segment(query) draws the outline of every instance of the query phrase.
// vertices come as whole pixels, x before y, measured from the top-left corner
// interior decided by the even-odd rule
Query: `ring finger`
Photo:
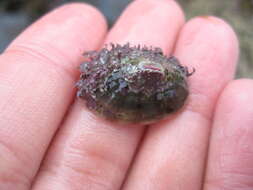
[[[222,20],[212,17],[202,17],[193,19],[186,24],[183,28],[176,46],[175,54],[184,65],[196,68],[196,73],[189,79],[190,93],[188,101],[183,109],[168,120],[150,127],[146,135],[143,143],[129,176],[124,189],[138,190],[145,189],[154,189],[158,190],[162,189],[179,190],[177,189],[197,190],[201,189],[206,154],[213,110],[218,96],[224,86],[233,76],[238,53],[237,39],[231,28]]]

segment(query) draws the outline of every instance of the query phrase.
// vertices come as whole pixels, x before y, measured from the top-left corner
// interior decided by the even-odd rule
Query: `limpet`
[[[169,114],[176,111],[182,107],[189,93],[187,83],[187,79],[194,71],[190,73],[187,67],[181,65],[178,60],[173,56],[168,57],[164,55],[161,49],[144,46],[132,46],[128,43],[124,45],[114,44],[106,46],[99,51],[95,51],[84,53],[88,60],[80,65],[80,78],[76,85],[78,89],[77,93],[77,97],[85,100],[87,108],[110,120],[131,123],[149,123],[157,121],[164,118]]]

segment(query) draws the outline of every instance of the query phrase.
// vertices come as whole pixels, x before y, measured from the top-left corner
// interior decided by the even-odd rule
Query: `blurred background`
[[[234,28],[239,37],[241,52],[237,73],[237,78],[246,77],[253,78],[253,0],[178,0],[178,1],[186,12],[187,20],[194,16],[203,15],[216,15],[228,21]],[[0,0],[0,54],[4,49],[25,27],[44,14],[54,8],[64,3],[73,2],[73,0]],[[78,0],[81,2],[86,2],[92,4],[102,11],[107,18],[110,26],[112,26],[115,21],[122,11],[132,0]]]

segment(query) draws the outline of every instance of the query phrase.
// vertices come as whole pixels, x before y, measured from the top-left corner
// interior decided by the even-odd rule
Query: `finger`
[[[225,89],[218,101],[214,119],[212,134],[210,144],[209,154],[205,180],[204,181],[204,190],[216,190],[220,189],[229,190],[236,190],[241,189],[248,190],[253,189],[253,150],[252,146],[253,140],[253,109],[251,105],[253,97],[253,80],[248,80],[244,79],[231,82]]]
[[[31,26],[12,43],[0,58],[0,108],[1,112],[0,119],[0,189],[28,189],[32,179],[36,173],[40,164],[42,158],[54,133],[61,121],[74,94],[74,85],[77,72],[77,68],[83,51],[97,48],[101,42],[105,33],[105,22],[102,16],[95,10],[91,7],[84,4],[72,4],[61,7],[49,14]]]
[[[149,129],[142,145],[124,189],[167,189],[174,190],[179,189],[196,190],[201,189],[201,184],[210,127],[213,108],[217,97],[220,91],[224,86],[233,76],[238,53],[238,48],[235,34],[227,24],[219,19],[212,17],[196,18],[188,22],[183,28],[176,46],[175,54],[179,59],[183,65],[187,65],[189,68],[196,67],[196,73],[189,78],[190,91],[190,95],[184,108],[164,122],[154,125]]]
[[[120,125],[116,123],[110,123],[98,118],[89,112],[84,106],[84,102],[76,101],[52,146],[35,183],[34,189],[59,189],[63,190],[80,189],[119,189],[124,178],[142,134],[143,126],[124,125]],[[125,43],[129,40],[132,44],[145,43],[163,47],[165,51],[169,52],[173,46],[174,38],[183,22],[183,13],[174,1],[160,0],[136,0],[125,11],[111,31],[105,42]],[[156,39],[152,38],[153,34],[157,34]],[[147,24],[147,20],[154,25]],[[167,43],[173,43],[168,46]]]
[[[123,44],[128,43],[133,44],[137,44],[162,48],[164,52],[165,52],[170,54],[175,44],[175,41],[178,35],[178,32],[181,28],[184,23],[184,15],[180,7],[172,0],[157,0],[157,2],[154,0],[149,0],[146,2],[140,0],[136,2],[137,6],[133,4],[130,11],[125,11],[121,17],[120,22],[117,22],[112,31],[108,35],[106,43],[113,42]],[[145,15],[148,14],[148,16]]]

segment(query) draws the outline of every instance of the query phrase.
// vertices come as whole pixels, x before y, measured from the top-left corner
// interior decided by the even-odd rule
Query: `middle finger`
[[[33,189],[59,189],[63,190],[80,189],[117,189],[121,186],[128,168],[130,164],[137,146],[142,135],[143,130],[143,126],[123,125],[107,122],[98,118],[92,114],[83,106],[84,102],[76,101],[69,113],[67,118],[57,136],[45,160]],[[105,42],[113,42],[122,43],[129,42],[132,44],[143,44],[161,47],[166,53],[171,51],[178,31],[183,24],[184,18],[181,10],[174,1],[160,0],[136,0],[125,11],[111,31]]]

